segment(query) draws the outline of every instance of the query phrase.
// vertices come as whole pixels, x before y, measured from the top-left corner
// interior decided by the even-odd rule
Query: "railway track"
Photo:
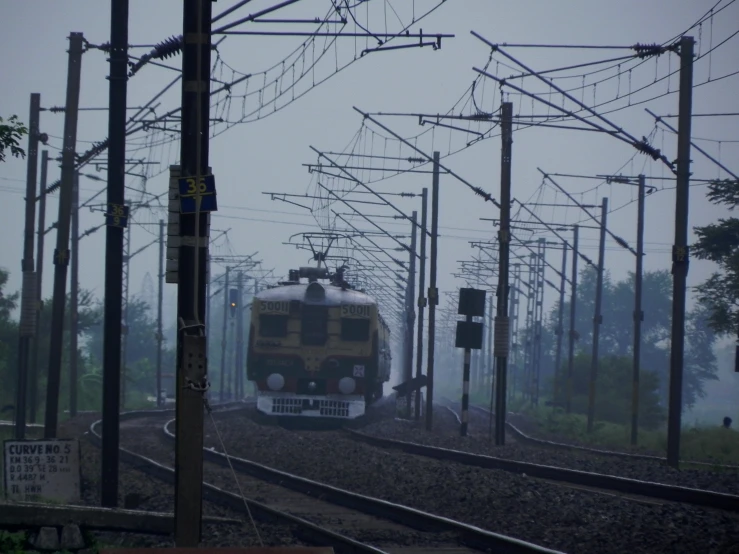
[[[525,433],[509,421],[506,421],[506,428],[510,431],[512,436],[516,441],[542,447],[546,447],[557,449],[585,452],[596,455],[636,460],[644,460],[664,463],[667,459],[659,456],[601,449],[547,440],[533,437]],[[681,460],[681,464],[722,470],[739,470],[739,465],[729,464],[720,464],[691,460]],[[469,409],[490,418],[491,413],[489,409],[482,406],[470,404]],[[447,399],[443,399],[448,402],[455,403]]]
[[[452,554],[464,554],[473,552],[508,553],[551,553],[555,551],[401,505],[361,495],[274,469],[269,467],[204,448],[207,480],[216,479],[221,486],[204,481],[204,498],[243,513],[249,511],[257,520],[276,522],[298,529],[299,538],[309,543],[332,546],[339,553],[419,554],[430,550]],[[152,476],[168,482],[174,482],[174,469],[155,459],[121,447],[121,459]],[[121,413],[122,431],[134,424],[140,438],[142,418],[152,418],[159,431],[171,441],[175,439],[171,429],[173,418],[162,425],[161,417],[172,414],[172,410]],[[228,461],[235,471],[241,488],[258,491],[258,500],[242,497],[225,489],[234,485]],[[90,427],[91,439],[99,444],[98,421]]]
[[[652,503],[656,500],[681,503],[734,512],[739,512],[739,495],[731,494],[640,480],[617,476],[520,461],[490,456],[370,435],[353,429],[344,431],[354,439],[368,444],[385,448],[397,449],[407,453],[484,468],[502,470],[544,480],[549,482],[563,484],[597,492],[607,491],[626,495],[629,499]],[[458,419],[458,414],[451,410]]]

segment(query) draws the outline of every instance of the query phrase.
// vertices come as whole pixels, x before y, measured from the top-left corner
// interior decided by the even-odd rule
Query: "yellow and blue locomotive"
[[[351,288],[344,280],[341,272],[330,275],[326,268],[305,267],[298,270],[291,270],[289,280],[258,293],[253,301],[247,360],[247,376],[257,387],[257,409],[266,415],[338,418],[352,419],[364,415],[366,407],[383,395],[383,384],[390,379],[391,360],[389,328],[378,311],[377,301],[365,293]]]

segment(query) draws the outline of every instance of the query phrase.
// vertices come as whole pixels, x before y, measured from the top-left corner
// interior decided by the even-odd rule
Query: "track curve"
[[[272,484],[274,491],[281,490],[280,497],[290,496],[290,501],[262,502],[242,497],[209,483],[204,483],[204,498],[243,513],[246,513],[245,501],[255,518],[279,522],[300,530],[299,537],[310,543],[333,546],[337,552],[358,553],[416,554],[440,548],[451,554],[479,551],[517,554],[522,553],[557,553],[552,550],[407,507],[360,495],[234,457],[229,457],[236,470]],[[410,547],[408,537],[401,536],[399,540],[379,540],[389,545],[379,548],[336,531],[353,520],[347,520],[347,510],[362,513],[352,518],[356,524],[368,523],[368,518],[390,520],[396,523],[381,522],[385,534],[401,534],[410,527],[414,529],[413,539],[419,539],[416,529],[435,532],[438,537],[439,529],[448,536],[422,547]],[[121,460],[161,480],[173,483],[175,470],[159,461],[121,447]],[[137,412],[123,412],[120,420],[127,428],[135,419],[158,418],[173,414],[173,410],[149,410]],[[204,456],[210,465],[228,466],[226,455],[204,448]],[[322,506],[318,511],[322,513],[327,512],[340,522],[332,525],[319,524],[307,518],[317,511],[317,506]],[[100,445],[99,427],[101,419],[91,424],[89,436],[93,443]],[[236,405],[214,407],[214,411],[223,411],[244,406],[244,402]],[[169,441],[174,439],[173,433],[168,431]],[[337,513],[336,505],[345,508]],[[302,501],[295,503],[296,497],[302,497]],[[165,425],[170,426],[174,420],[170,419]],[[286,495],[285,487],[293,491]],[[461,542],[470,546],[459,546]]]
[[[675,502],[690,504],[728,511],[739,512],[739,495],[728,494],[724,493],[659,483],[540,464],[525,462],[450,449],[370,435],[356,430],[349,429],[345,431],[354,439],[371,445],[402,450],[407,453],[474,466],[491,469],[497,469],[543,479],[568,483],[576,485]]]

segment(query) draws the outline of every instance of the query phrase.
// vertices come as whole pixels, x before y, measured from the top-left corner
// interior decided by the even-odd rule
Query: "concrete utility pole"
[[[224,286],[223,290],[224,292],[223,317],[222,328],[221,353],[220,389],[220,394],[219,398],[221,403],[225,401],[225,388],[228,382],[226,376],[227,366],[226,362],[228,322],[229,294],[229,278],[230,268],[226,267]]]
[[[74,179],[71,221],[71,264],[70,287],[70,328],[69,389],[69,409],[71,417],[75,417],[77,413],[78,359],[78,320],[79,298],[79,172],[75,172]]]
[[[66,295],[67,267],[70,259],[69,246],[70,222],[76,161],[75,157],[82,57],[83,51],[83,33],[70,33],[70,47],[68,53],[68,76],[66,96],[64,132],[62,155],[62,168],[56,248],[54,254],[55,268],[49,355],[44,436],[48,439],[56,438],[57,431],[59,396],[63,347],[64,318]]]
[[[423,187],[422,192],[421,238],[420,251],[420,264],[419,277],[418,298],[417,302],[418,310],[417,339],[416,374],[416,378],[420,380],[422,374],[423,354],[424,311],[426,304],[426,299],[424,295],[425,287],[426,251],[427,219],[427,203],[428,189]],[[415,404],[415,419],[420,420],[421,402],[421,388],[416,389]]]
[[[638,208],[637,231],[637,247],[635,278],[635,303],[633,316],[634,320],[633,367],[632,402],[631,435],[631,444],[636,446],[638,433],[639,395],[641,340],[641,324],[644,318],[644,314],[642,310],[642,295],[644,226],[645,192],[645,176],[641,173],[638,178]]]
[[[158,408],[162,406],[161,392],[162,386],[162,380],[163,330],[163,293],[165,273],[164,265],[165,233],[165,221],[160,219],[159,224],[158,287],[157,308],[157,348],[156,371],[156,395]]]
[[[433,155],[432,206],[431,213],[430,270],[430,284],[428,292],[429,308],[429,329],[427,367],[426,427],[430,432],[433,424],[433,390],[435,335],[435,321],[436,307],[439,301],[439,296],[437,286],[437,253],[438,231],[439,187],[439,167],[440,153],[436,150]]]
[[[417,211],[413,211],[411,218],[411,243],[409,253],[409,266],[406,296],[406,332],[405,336],[406,356],[404,370],[404,381],[407,382],[413,378],[413,357],[414,353],[413,342],[414,336],[415,310],[413,305],[415,296],[415,282],[417,247]],[[406,403],[408,416],[410,419],[411,401],[411,394],[409,393],[406,398]]]
[[[46,196],[46,188],[48,172],[48,151],[44,150],[42,154],[41,167],[41,176],[39,186],[39,217],[37,235],[36,281],[35,302],[35,310],[36,310],[34,335],[39,342],[41,316],[43,300],[43,288],[42,284],[45,228]],[[38,405],[37,397],[39,368],[38,363],[38,356],[39,348],[32,348],[29,372],[30,379],[28,400],[29,404],[29,423],[36,423],[36,416]]]
[[[682,36],[680,43],[680,77],[677,160],[675,235],[673,250],[673,290],[671,344],[668,428],[667,462],[671,467],[678,467],[680,455],[680,443],[684,354],[686,295],[686,285],[689,259],[688,244],[688,229],[691,135],[694,40],[692,36]]]
[[[29,362],[32,340],[36,337],[38,312],[35,300],[37,289],[34,256],[34,247],[33,238],[35,218],[35,191],[37,178],[40,110],[40,93],[32,93],[30,97],[30,110],[28,134],[27,171],[25,202],[25,222],[23,238],[23,258],[21,262],[22,276],[21,307],[19,330],[19,340],[15,413],[15,437],[19,440],[25,439],[26,415],[27,410],[26,403]],[[36,412],[32,403],[31,411]]]
[[[590,375],[587,429],[588,433],[592,432],[595,413],[595,405],[597,372],[598,368],[600,327],[603,321],[601,308],[602,302],[602,294],[604,271],[605,239],[606,235],[608,206],[608,198],[603,198],[601,210],[600,227],[599,257],[598,261],[596,291],[593,325],[592,349]]]
[[[566,280],[568,242],[562,241],[562,265],[561,276],[559,291],[559,296],[558,319],[555,333],[557,338],[555,357],[554,380],[554,390],[553,399],[555,403],[559,402],[560,395],[561,373],[561,362],[563,331],[563,322]]]
[[[575,342],[578,338],[576,327],[576,315],[577,293],[578,276],[579,238],[579,225],[573,225],[573,255],[572,266],[571,289],[570,312],[570,317],[568,339],[568,366],[566,384],[566,413],[570,414],[571,408],[574,367],[574,350]]]
[[[505,445],[505,426],[506,408],[507,370],[510,342],[510,322],[508,310],[509,280],[510,238],[511,179],[512,169],[512,103],[506,102],[501,104],[501,194],[500,201],[501,205],[500,226],[498,235],[499,245],[499,277],[497,289],[497,306],[495,322],[495,333],[494,344],[496,372],[495,411],[495,445]]]

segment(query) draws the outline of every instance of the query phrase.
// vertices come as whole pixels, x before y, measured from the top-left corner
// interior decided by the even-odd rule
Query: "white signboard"
[[[47,439],[42,440],[4,440],[4,486],[6,499],[18,501],[30,501],[51,500],[66,503],[80,501],[80,448],[78,439]]]

